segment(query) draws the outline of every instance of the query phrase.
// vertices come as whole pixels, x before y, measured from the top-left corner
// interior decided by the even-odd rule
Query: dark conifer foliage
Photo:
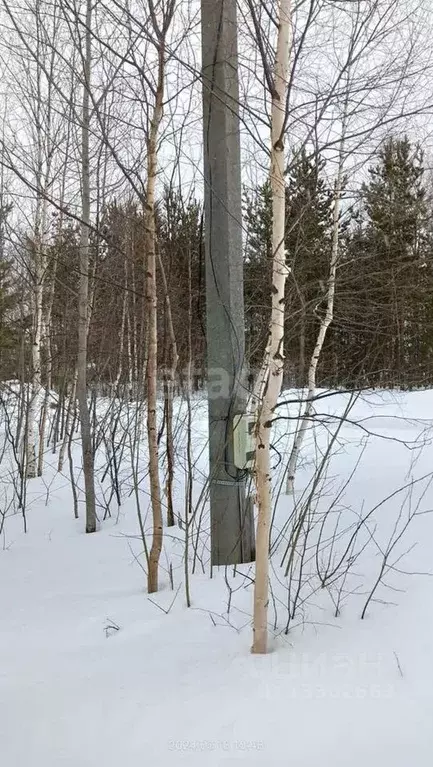
[[[353,181],[350,202],[343,194],[334,316],[321,354],[317,381],[319,386],[421,386],[433,384],[433,265],[432,192],[425,177],[423,152],[405,137],[391,137],[381,146],[353,203]],[[107,201],[91,236],[90,259],[91,315],[89,326],[89,385],[109,390],[115,382],[130,388],[141,383],[146,359],[146,315],[144,305],[144,227],[142,206],[133,199]],[[332,239],[333,186],[324,158],[304,151],[297,155],[287,176],[286,248],[289,272],[287,287],[285,384],[303,386],[324,310]],[[166,278],[178,353],[177,382],[181,386],[188,355],[189,293],[191,288],[193,380],[197,387],[204,384],[206,307],[201,202],[192,195],[185,197],[180,189],[165,188],[157,204],[158,251]],[[52,218],[46,249],[48,276],[55,275],[50,327],[43,330],[50,335],[53,385],[60,390],[73,379],[76,360],[76,331],[79,237],[78,223],[57,212]],[[260,365],[268,333],[272,251],[271,242],[272,209],[269,182],[244,192],[246,347],[247,363],[253,371]],[[10,377],[30,369],[29,290],[25,264],[26,236],[23,232],[21,249],[11,248],[6,231],[10,207],[1,209],[0,308],[0,360],[2,377]],[[158,281],[159,367],[166,365],[169,345],[163,279]],[[49,287],[44,291],[44,305],[50,301]]]

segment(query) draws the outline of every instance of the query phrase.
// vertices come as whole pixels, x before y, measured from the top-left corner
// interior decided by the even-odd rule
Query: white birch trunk
[[[155,215],[155,189],[157,173],[157,139],[163,111],[164,55],[161,44],[159,52],[158,77],[155,106],[153,112],[147,144],[147,175],[146,198],[144,214],[145,222],[146,270],[146,296],[148,328],[147,362],[146,369],[147,399],[147,429],[149,456],[149,474],[153,527],[152,544],[149,555],[148,582],[148,592],[152,593],[158,591],[158,570],[163,538],[163,525],[160,482],[159,475],[159,458],[157,424],[157,301],[156,278],[156,238]]]
[[[284,130],[292,28],[291,9],[291,0],[279,0],[278,29],[271,117],[271,166],[270,177],[272,192],[272,246],[273,258],[272,303],[269,340],[266,352],[267,368],[264,372],[265,383],[258,415],[256,438],[256,456],[255,477],[257,493],[258,513],[256,548],[256,569],[254,590],[253,653],[267,653],[267,622],[269,583],[269,545],[271,505],[270,440],[272,419],[281,389],[283,377],[284,349],[285,286],[287,274],[285,247],[285,187],[284,168],[285,164],[284,141]]]
[[[32,343],[32,375],[28,417],[27,440],[27,457],[26,474],[29,479],[37,476],[38,452],[37,446],[38,442],[37,437],[42,388],[42,362],[41,355],[43,320],[43,290],[45,267],[45,260],[43,249],[46,205],[42,199],[41,185],[42,149],[40,145],[39,149],[38,190],[38,197],[35,218],[35,226],[33,247],[34,251],[31,267],[33,282],[33,320]]]
[[[53,267],[47,307],[43,324],[43,338],[45,350],[46,369],[45,373],[46,377],[45,391],[41,415],[39,435],[39,443],[38,466],[37,472],[38,476],[42,476],[43,468],[45,445],[45,437],[50,394],[52,389],[52,359],[51,336],[51,322],[52,308],[54,300],[55,283],[57,264],[57,256]]]
[[[334,310],[336,278],[339,250],[339,222],[343,181],[344,161],[345,157],[344,152],[347,116],[347,103],[346,103],[342,129],[342,136],[340,144],[338,169],[335,184],[331,254],[326,299],[326,310],[321,322],[316,342],[310,362],[308,373],[308,389],[306,403],[300,425],[296,433],[287,468],[286,494],[293,492],[295,475],[300,452],[307,430],[312,424],[312,419],[314,408],[314,399],[316,395],[316,378],[318,365],[328,329],[333,320]]]
[[[130,318],[130,313],[128,313],[130,347],[129,348],[129,365],[131,385],[130,390],[130,399],[138,398],[139,394],[139,367],[138,352],[137,329],[136,304],[135,300],[132,300],[132,321]],[[133,259],[131,265],[131,270],[132,290],[134,297],[136,294],[135,269]],[[131,252],[133,256],[135,251],[134,247]]]
[[[45,11],[41,3],[37,0],[34,9],[34,18],[36,49],[35,110],[35,125],[37,152],[36,164],[36,204],[34,238],[34,256],[31,268],[33,287],[32,377],[29,407],[27,441],[27,474],[29,478],[42,474],[44,451],[44,437],[46,416],[45,399],[42,403],[42,348],[46,341],[47,323],[44,314],[44,285],[46,277],[47,261],[45,253],[47,229],[47,201],[45,195],[50,183],[53,154],[52,139],[52,96],[53,84],[52,77],[56,54],[55,41],[57,29],[57,3],[53,4],[52,12],[53,24],[51,31],[53,37],[51,51],[48,53],[42,30],[45,22]],[[46,80],[47,92],[43,94],[43,84]]]
[[[45,349],[46,367],[46,388],[42,412],[40,430],[38,465],[38,476],[42,476],[43,468],[45,435],[48,413],[49,396],[52,388],[53,356],[51,338],[51,325],[52,311],[54,303],[59,254],[56,250],[52,267],[48,296],[44,319],[44,335],[43,340]],[[58,225],[58,231],[62,233],[64,216],[63,208],[64,204],[68,163],[67,158],[63,166],[60,193],[60,203],[61,207]],[[67,124],[65,142],[65,157],[69,158],[70,153],[72,124],[73,120],[72,107],[67,117]],[[50,70],[54,72],[55,62],[55,50],[53,46]],[[50,82],[48,104],[51,114],[51,96],[52,82]],[[74,82],[71,87],[70,97],[70,104],[73,104]],[[51,167],[49,162],[47,170],[46,185],[48,185]],[[54,439],[53,444],[53,453],[57,448]]]

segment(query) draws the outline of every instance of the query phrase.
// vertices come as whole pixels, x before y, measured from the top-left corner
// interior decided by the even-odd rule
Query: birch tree
[[[55,3],[52,10],[52,19],[47,28],[47,10],[41,0],[37,0],[33,15],[35,34],[35,54],[34,61],[30,60],[26,67],[29,79],[27,84],[28,90],[27,99],[29,111],[34,121],[32,130],[35,150],[34,182],[36,191],[33,234],[29,243],[30,256],[29,271],[32,288],[32,367],[26,445],[27,456],[26,469],[28,479],[42,474],[43,460],[43,442],[37,437],[42,390],[42,351],[46,341],[46,328],[44,324],[44,290],[47,269],[46,248],[48,206],[47,201],[47,192],[52,181],[52,172],[53,158],[56,147],[53,137],[53,106],[52,75],[56,60],[56,39],[58,20],[58,9]]]
[[[254,588],[253,653],[267,653],[267,619],[269,584],[269,544],[271,509],[271,484],[270,443],[272,419],[281,389],[283,377],[284,351],[285,286],[287,275],[285,244],[285,167],[284,134],[292,27],[292,17],[291,0],[279,0],[277,7],[277,38],[274,71],[271,94],[272,99],[271,118],[271,161],[270,178],[272,193],[272,246],[273,262],[272,285],[272,304],[269,337],[263,369],[260,375],[261,392],[256,429],[256,453],[255,476],[258,510],[256,549],[256,571]]]
[[[286,493],[293,492],[295,473],[300,451],[308,428],[311,424],[314,407],[314,400],[316,393],[316,381],[317,369],[328,330],[333,320],[339,248],[341,201],[344,180],[345,144],[347,125],[347,118],[349,91],[348,87],[343,111],[341,141],[339,151],[337,173],[335,180],[332,228],[332,239],[328,278],[325,299],[325,311],[320,320],[320,325],[315,345],[311,357],[308,370],[308,388],[305,407],[294,440],[288,463],[287,470]],[[315,314],[319,317],[319,305],[315,309]]]
[[[157,248],[155,210],[155,192],[158,169],[157,142],[163,115],[165,69],[167,53],[166,46],[168,33],[174,14],[175,0],[169,0],[160,7],[160,18],[158,19],[153,0],[148,0],[149,10],[156,39],[157,75],[153,107],[151,111],[147,140],[147,177],[144,207],[146,278],[146,294],[148,333],[147,364],[146,371],[147,397],[147,429],[149,456],[149,471],[153,526],[152,546],[149,553],[148,592],[152,593],[158,590],[158,570],[163,538],[163,524],[160,481],[157,418],[157,373],[158,355],[157,318]]]

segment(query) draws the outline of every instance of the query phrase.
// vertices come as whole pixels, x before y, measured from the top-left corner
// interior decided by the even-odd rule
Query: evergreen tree
[[[12,205],[0,201],[0,370],[2,377],[13,375],[16,364],[17,336],[16,313],[19,297],[17,289],[18,282],[17,277],[13,272],[13,263],[7,252],[6,241],[6,230],[7,220],[12,210]]]
[[[418,147],[413,147],[407,138],[399,139],[390,137],[380,150],[377,163],[369,169],[369,181],[362,186],[362,206],[360,220],[350,245],[353,269],[349,294],[354,304],[351,313],[358,317],[358,350],[353,354],[363,360],[364,375],[368,373],[371,382],[385,385],[399,385],[415,383],[422,377],[420,370],[426,366],[429,351],[424,334],[432,324],[426,313],[426,301],[431,272],[430,243],[431,238],[428,231],[428,213],[422,153]]]
[[[192,329],[191,349],[192,365],[196,372],[193,376],[196,385],[202,382],[206,365],[205,356],[205,348],[206,340],[204,248],[202,226],[202,207],[194,198],[184,199],[180,191],[167,187],[158,205],[157,214],[157,228],[158,246],[167,279],[167,284],[179,358],[178,367],[180,379],[188,361],[188,329],[190,321]],[[163,310],[164,304],[164,296],[160,294],[159,303],[161,310],[159,316],[161,338],[165,338],[167,333],[166,318]],[[161,352],[165,354],[165,342],[161,346]],[[160,364],[165,364],[165,360],[161,359]],[[162,290],[161,280],[158,288]],[[191,317],[188,316],[191,307]]]
[[[294,361],[295,382],[299,385],[305,385],[309,361],[315,345],[319,324],[316,312],[323,299],[328,278],[331,247],[333,192],[324,177],[325,161],[316,155],[310,156],[303,150],[289,175],[287,191],[286,244],[291,277],[288,282],[288,289],[286,330],[288,359]],[[321,365],[326,367],[325,353]]]
[[[55,256],[57,256],[57,268],[53,304],[51,318],[51,328],[46,331],[51,333],[52,370],[53,382],[56,389],[60,390],[66,380],[72,380],[76,365],[77,353],[77,344],[76,333],[70,332],[75,323],[78,310],[77,293],[77,286],[79,267],[79,231],[76,224],[67,220],[62,221],[57,214],[53,218],[52,240],[47,250],[47,267],[51,269]]]
[[[272,200],[270,183],[267,181],[249,193],[244,191],[244,218],[247,232],[244,271],[244,289],[246,332],[246,353],[248,362],[252,368],[258,367],[261,362],[268,335],[269,315],[269,299],[271,287],[272,269]]]
[[[307,363],[314,347],[318,325],[315,310],[323,295],[328,274],[331,240],[333,194],[324,177],[324,160],[316,155],[309,156],[304,149],[294,163],[288,177],[286,191],[286,246],[288,254],[287,262],[290,269],[290,275],[287,286],[286,350],[290,380],[303,385],[305,381]],[[269,297],[271,285],[271,234],[272,216],[270,186],[267,181],[252,194],[244,195],[244,206],[247,235],[245,269],[245,298],[247,318],[247,335],[250,363],[255,366],[261,358],[267,335]]]

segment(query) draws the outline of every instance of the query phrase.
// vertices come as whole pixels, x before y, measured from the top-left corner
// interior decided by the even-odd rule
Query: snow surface
[[[48,454],[45,477],[29,482],[28,533],[24,536],[20,514],[7,517],[0,552],[0,763],[2,767],[72,767],[156,765],[215,765],[243,762],[249,765],[335,766],[430,767],[432,758],[433,605],[432,524],[433,490],[426,479],[409,496],[399,493],[377,509],[374,539],[353,578],[362,578],[362,587],[345,601],[340,617],[335,618],[331,600],[313,592],[302,616],[285,635],[282,615],[267,656],[250,656],[252,590],[243,586],[242,573],[228,577],[232,588],[240,587],[227,614],[228,590],[224,572],[191,575],[192,608],[185,607],[181,531],[167,532],[161,572],[162,591],[148,598],[133,498],[128,496],[94,536],[84,535],[82,502],[78,521],[74,519],[68,478],[55,473],[56,458]],[[345,491],[344,511],[349,517],[375,505],[411,478],[418,479],[432,470],[433,391],[403,394],[373,392],[357,402],[342,432],[326,482],[330,500],[359,460],[353,480]],[[403,497],[421,512],[411,523],[395,558],[405,553],[361,621],[359,614],[381,562],[380,547],[393,529]],[[315,407],[323,416],[322,436],[309,438],[298,483],[304,484],[321,439],[325,443],[336,414],[341,413],[348,398],[338,394]],[[201,474],[205,475],[205,410],[199,403],[195,420],[195,449]],[[291,500],[281,495],[277,513],[277,529],[281,529]],[[274,444],[281,446],[286,426],[278,425]],[[173,568],[174,591],[166,573],[170,562]],[[182,481],[177,482],[178,503],[182,504]],[[276,484],[281,476],[281,467],[275,466]]]

